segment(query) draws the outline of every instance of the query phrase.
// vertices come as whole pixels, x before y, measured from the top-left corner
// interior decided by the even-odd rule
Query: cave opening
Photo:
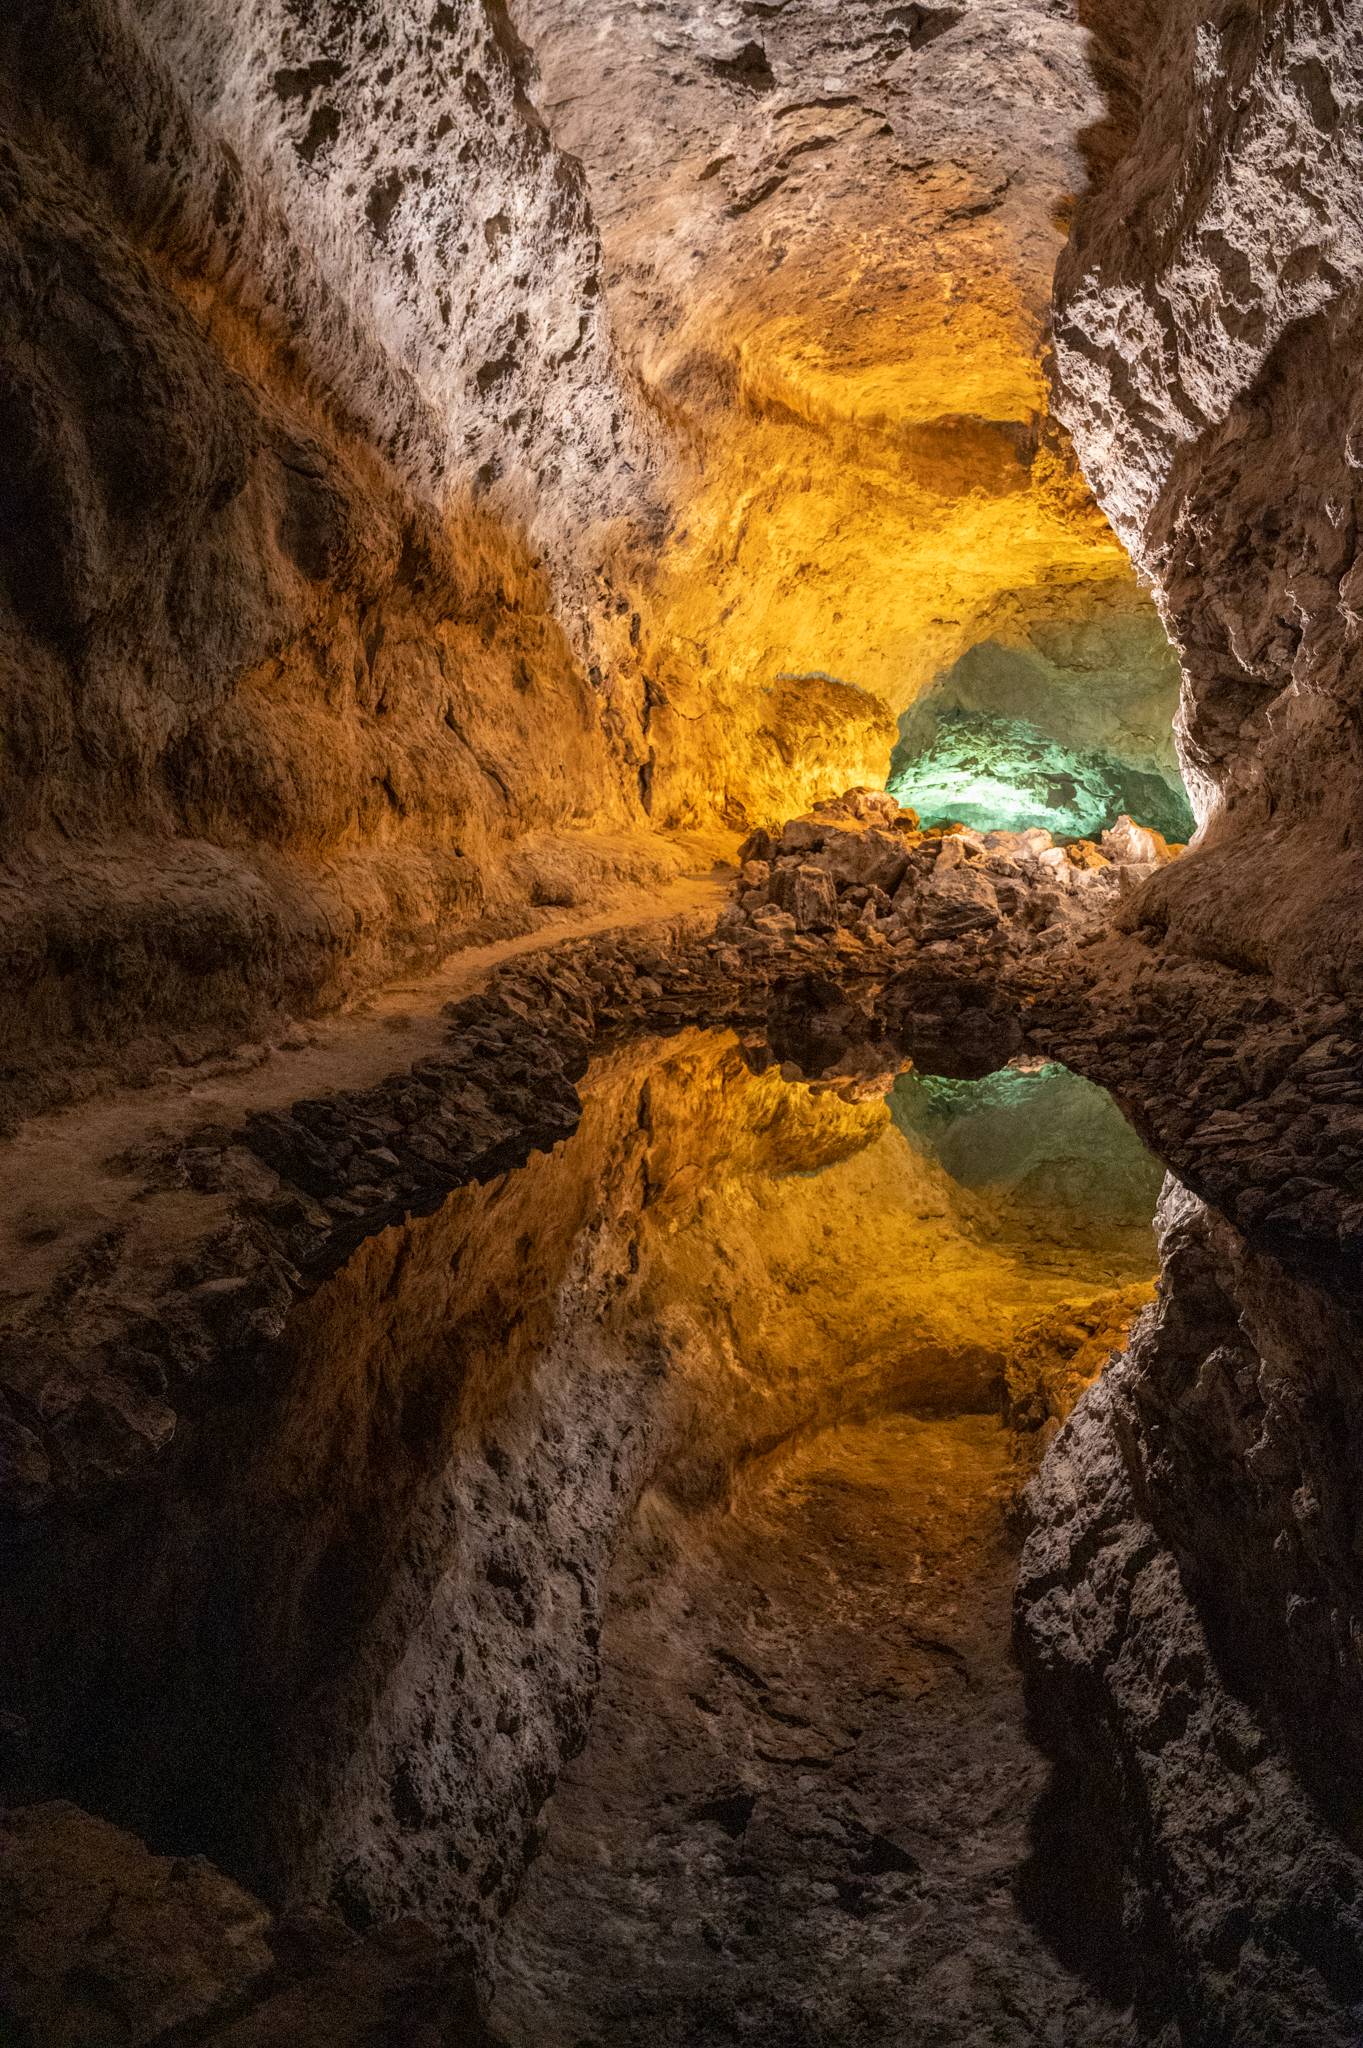
[[[1067,619],[1037,622],[1013,644],[993,637],[974,643],[901,714],[886,787],[918,810],[925,824],[941,826],[955,819],[980,831],[1049,828],[1056,842],[1099,839],[1123,814],[1178,846],[1191,839],[1196,825],[1175,752],[1174,729],[1180,681],[1177,661],[1152,606],[1142,611],[1120,584],[1086,592],[1086,609]]]

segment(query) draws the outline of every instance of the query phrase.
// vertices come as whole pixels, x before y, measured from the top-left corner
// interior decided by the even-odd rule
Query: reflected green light
[[[894,1122],[914,1146],[931,1152],[950,1176],[965,1187],[993,1189],[1016,1200],[1070,1213],[1097,1228],[1149,1226],[1163,1179],[1163,1166],[1148,1153],[1107,1092],[1055,1062],[1038,1068],[1005,1068],[976,1081],[960,1081],[908,1073],[899,1077],[887,1100]]]

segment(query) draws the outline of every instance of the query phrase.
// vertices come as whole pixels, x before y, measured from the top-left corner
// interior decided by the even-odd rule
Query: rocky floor
[[[819,1436],[757,1483],[736,1509],[698,1529],[681,1524],[660,1496],[647,1501],[639,1540],[618,1565],[604,1644],[604,1681],[585,1749],[560,1782],[544,1852],[532,1868],[501,1949],[493,2031],[522,2048],[716,2048],[749,2041],[775,2048],[1024,2043],[1123,2048],[1135,2039],[1128,2021],[1063,1968],[1018,1908],[1048,1766],[1024,1735],[1021,1680],[1008,1652],[1010,1599],[1017,1567],[1000,1512],[1016,1483],[1012,1437],[987,1415],[922,1420],[904,1414]]]

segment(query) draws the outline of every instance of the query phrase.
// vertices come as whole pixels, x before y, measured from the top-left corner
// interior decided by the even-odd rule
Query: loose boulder
[[[879,888],[892,897],[909,865],[909,852],[901,836],[876,828],[861,832],[847,831],[827,832],[822,849],[814,863],[828,873],[836,886],[861,886]]]
[[[1110,861],[1122,865],[1146,865],[1165,864],[1178,856],[1159,832],[1138,826],[1127,814],[1121,814],[1113,827],[1102,832],[1102,851]]]
[[[918,935],[923,942],[958,938],[967,933],[991,929],[999,923],[1001,913],[996,891],[986,875],[969,866],[961,865],[943,871],[939,868],[928,881],[917,898]]]
[[[829,930],[837,923],[837,898],[833,879],[821,868],[807,863],[797,867],[778,869],[772,878],[768,893],[770,903],[794,917],[797,930],[802,931]]]

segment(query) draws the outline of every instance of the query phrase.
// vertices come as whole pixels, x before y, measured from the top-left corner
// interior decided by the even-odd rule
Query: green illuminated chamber
[[[1180,773],[1172,728],[1180,691],[1179,665],[1152,604],[1132,585],[1116,582],[1055,594],[1056,615],[1000,620],[997,635],[977,641],[901,717],[886,787],[930,825],[957,821],[982,830],[1045,827],[1057,841],[1096,837],[1122,813],[1182,844],[1196,827]]]
[[[1145,1148],[1108,1093],[1058,1063],[1012,1065],[976,1081],[960,1081],[909,1072],[900,1076],[887,1099],[894,1123],[913,1146],[931,1152],[954,1181],[990,1196],[1001,1215],[1027,1222],[1053,1241],[1081,1244],[1092,1238],[1124,1238],[1138,1270],[1148,1270],[1154,1257],[1151,1224],[1165,1169]]]
[[[1105,750],[1079,750],[1066,745],[1032,722],[995,713],[954,711],[943,716],[928,747],[921,752],[903,744],[895,748],[886,788],[917,811],[925,826],[957,821],[981,830],[1045,827],[1057,841],[1097,837],[1123,813],[1178,843],[1187,842],[1195,826],[1182,782],[1134,765]]]

